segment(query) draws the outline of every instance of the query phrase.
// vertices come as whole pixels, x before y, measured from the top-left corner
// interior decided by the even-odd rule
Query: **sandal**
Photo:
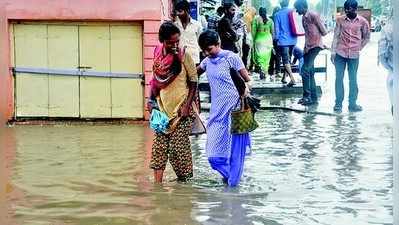
[[[291,81],[287,84],[287,87],[292,87],[296,85],[296,83]]]

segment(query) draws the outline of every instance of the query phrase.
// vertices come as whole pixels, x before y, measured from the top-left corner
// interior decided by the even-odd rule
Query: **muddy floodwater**
[[[152,173],[148,168],[152,137],[151,130],[143,125],[113,126],[20,126],[7,129],[3,136],[2,165],[5,176],[1,179],[5,184],[5,207],[8,224],[88,224],[269,224],[392,224],[392,129],[389,121],[382,123],[378,120],[366,120],[355,116],[341,117],[331,117],[280,111],[266,111],[257,115],[262,127],[253,134],[254,149],[246,161],[244,176],[239,188],[231,189],[225,187],[217,174],[210,169],[204,154],[205,136],[193,139],[193,151],[195,175],[193,181],[186,184],[176,183],[171,167],[167,168],[166,183],[162,186],[152,185]]]

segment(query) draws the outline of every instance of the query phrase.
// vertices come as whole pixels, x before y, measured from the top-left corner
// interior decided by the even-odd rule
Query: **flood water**
[[[204,153],[206,135],[192,139],[195,175],[192,181],[184,184],[176,182],[174,172],[168,167],[166,173],[166,182],[162,186],[153,184],[152,172],[148,167],[151,152],[152,132],[146,125],[136,125],[14,126],[1,131],[0,137],[1,201],[0,224],[55,225],[74,224],[85,225],[144,224],[148,225],[191,224],[218,225],[226,224],[241,225],[249,224],[286,225],[311,225],[316,224],[335,225],[392,224],[393,197],[392,192],[393,173],[392,158],[392,120],[389,110],[383,72],[374,65],[360,68],[360,101],[365,109],[362,113],[334,115],[329,116],[277,110],[260,112],[256,115],[261,127],[253,133],[253,145],[252,154],[246,158],[244,175],[238,188],[226,188],[217,172],[210,169]],[[325,91],[318,110],[331,112],[333,93],[330,82],[323,87]],[[265,102],[270,105],[293,104],[298,96],[288,98],[263,96]]]

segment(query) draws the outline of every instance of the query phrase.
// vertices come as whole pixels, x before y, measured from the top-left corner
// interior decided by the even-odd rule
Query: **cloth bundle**
[[[157,133],[166,133],[169,124],[169,120],[168,116],[164,113],[156,109],[153,109],[151,113],[150,122],[150,127]]]

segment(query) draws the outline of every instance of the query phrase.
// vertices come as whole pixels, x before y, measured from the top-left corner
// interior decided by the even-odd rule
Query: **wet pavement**
[[[171,224],[240,225],[250,224],[293,225],[392,224],[392,208],[393,204],[392,187],[392,119],[385,84],[385,71],[376,65],[376,44],[377,36],[373,36],[373,41],[362,54],[359,71],[359,102],[365,109],[359,113],[348,113],[345,104],[343,114],[334,114],[332,110],[334,98],[334,73],[331,64],[327,82],[322,81],[323,94],[317,107],[306,108],[296,103],[300,95],[261,96],[265,106],[282,106],[315,113],[299,113],[287,110],[264,110],[256,115],[261,127],[253,133],[253,150],[246,160],[244,175],[238,188],[226,188],[218,174],[210,169],[205,156],[204,148],[206,139],[205,135],[192,139],[195,177],[192,181],[185,184],[177,183],[170,167],[166,170],[166,183],[161,186],[153,184],[152,171],[148,169],[153,132],[145,125],[96,125],[14,126],[0,131],[1,204],[0,224],[54,225],[75,224],[83,225],[128,224],[167,225]]]

